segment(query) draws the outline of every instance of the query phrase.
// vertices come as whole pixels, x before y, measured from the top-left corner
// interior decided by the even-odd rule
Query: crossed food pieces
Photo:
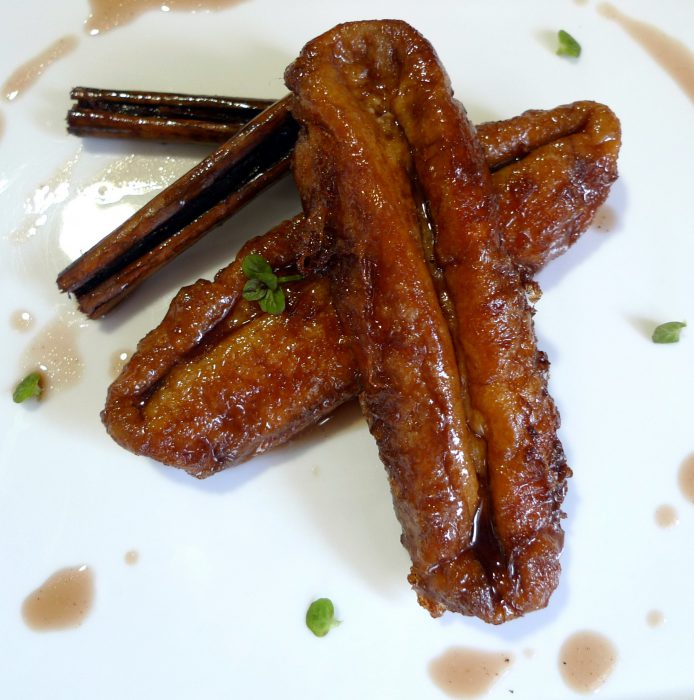
[[[395,510],[412,563],[409,579],[421,603],[434,617],[449,609],[497,624],[545,606],[558,581],[563,540],[561,505],[570,473],[556,432],[560,419],[547,390],[548,359],[536,346],[529,296],[538,294],[530,276],[564,251],[585,231],[616,177],[620,135],[619,121],[607,107],[593,102],[579,102],[473,128],[451,91],[449,80],[431,45],[408,24],[398,21],[371,21],[343,24],[309,42],[284,76],[292,94],[287,104],[300,129],[293,156],[293,170],[304,212],[243,246],[236,259],[211,281],[201,280],[177,293],[160,325],[143,338],[128,364],[110,387],[102,418],[110,435],[125,448],[203,478],[285,442],[357,394],[390,480]],[[249,254],[261,254],[273,270],[299,271],[304,279],[287,286],[287,311],[270,315],[243,297],[243,261]]]

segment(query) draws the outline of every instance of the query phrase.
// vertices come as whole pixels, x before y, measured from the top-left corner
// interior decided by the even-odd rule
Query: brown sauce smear
[[[90,13],[85,25],[85,31],[91,35],[100,34],[130,23],[148,11],[157,10],[162,12],[177,11],[200,12],[221,10],[239,3],[241,0],[90,0]]]
[[[623,13],[609,3],[601,3],[598,7],[598,11],[605,17],[617,23],[663,68],[680,87],[693,103],[694,101],[694,53],[682,42],[670,36],[654,25],[635,19]]]
[[[16,69],[5,82],[2,87],[2,94],[5,100],[12,101],[22,94],[27,88],[34,84],[50,65],[74,51],[78,44],[78,38],[73,35],[68,35],[58,39],[43,51]]]
[[[111,357],[110,370],[110,376],[115,379],[120,373],[123,368],[127,363],[132,353],[128,350],[120,350],[113,353]]]
[[[80,323],[70,314],[64,314],[48,324],[42,329],[25,350],[22,356],[21,365],[25,373],[40,370],[44,378],[44,387],[46,391],[68,388],[77,384],[82,377],[84,366],[77,348],[76,335]]]
[[[694,453],[684,460],[679,472],[678,479],[679,486],[685,499],[694,504]]]
[[[646,617],[646,621],[649,626],[653,628],[659,627],[663,625],[665,621],[665,616],[661,611],[657,610],[652,610],[647,613]]]
[[[460,698],[469,698],[478,697],[486,693],[494,683],[500,679],[510,667],[513,658],[508,654],[497,652],[488,652],[462,647],[456,647],[448,650],[431,662],[429,666],[429,672],[432,679],[441,690],[451,697]]]
[[[656,509],[655,516],[656,523],[662,528],[668,528],[676,525],[679,521],[678,514],[674,507],[666,504],[663,504]]]
[[[132,566],[139,562],[139,552],[135,550],[130,550],[124,554],[124,560],[127,565]]]
[[[609,232],[616,228],[618,221],[617,212],[611,207],[604,205],[597,211],[593,221],[593,227],[602,232]]]
[[[580,693],[590,693],[601,687],[607,680],[614,669],[617,659],[617,651],[612,642],[601,634],[590,631],[581,631],[570,636],[562,645],[559,656],[559,670],[564,681],[573,690]]]
[[[13,330],[20,332],[26,332],[31,329],[34,324],[35,320],[31,313],[25,310],[15,310],[10,317],[10,325]]]
[[[27,596],[22,607],[22,616],[27,626],[36,631],[62,630],[80,626],[91,610],[94,596],[93,572],[85,565],[78,567],[61,569],[48,578],[41,586]]]

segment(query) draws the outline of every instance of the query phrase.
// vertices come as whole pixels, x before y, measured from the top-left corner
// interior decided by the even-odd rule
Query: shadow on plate
[[[300,505],[300,509],[311,522],[311,528],[327,540],[331,548],[372,587],[382,595],[390,597],[401,587],[407,587],[406,578],[409,567],[408,557],[400,542],[400,529],[394,514],[386,476],[372,439],[367,430],[357,400],[350,400],[320,423],[305,430],[290,443],[204,480],[196,480],[180,470],[152,463],[160,474],[184,487],[207,493],[223,495],[241,490],[246,484],[270,469],[281,469],[288,498],[295,498]],[[412,605],[417,604],[413,593]]]

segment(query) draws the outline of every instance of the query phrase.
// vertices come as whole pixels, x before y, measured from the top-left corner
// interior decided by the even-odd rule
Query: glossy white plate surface
[[[218,11],[151,11],[112,31],[91,35],[83,27],[90,11],[86,0],[26,1],[5,7],[0,30],[0,81],[62,37],[76,36],[77,47],[12,100],[0,100],[0,347],[0,698],[446,698],[429,673],[430,662],[454,646],[509,653],[508,672],[490,687],[488,698],[553,699],[576,696],[560,677],[558,655],[562,642],[579,629],[600,632],[613,642],[619,655],[612,673],[599,692],[602,699],[694,698],[691,643],[694,626],[694,507],[677,484],[681,466],[694,455],[694,327],[686,328],[678,345],[654,345],[649,332],[660,321],[694,320],[693,99],[625,28],[599,14],[597,2],[546,1],[366,2],[281,2],[249,0]],[[545,292],[535,315],[537,334],[552,363],[550,387],[563,417],[561,435],[571,467],[562,582],[547,609],[497,628],[450,613],[435,621],[419,606],[406,581],[408,567],[382,466],[361,418],[351,409],[292,445],[202,482],[121,450],[107,437],[99,419],[115,353],[130,348],[160,320],[174,291],[226,264],[243,241],[299,210],[291,182],[280,184],[153,279],[105,322],[84,321],[53,284],[57,271],[208,152],[209,148],[78,139],[64,132],[69,89],[76,85],[267,97],[283,95],[282,72],[306,41],[341,20],[403,17],[430,38],[450,74],[454,88],[476,123],[582,99],[605,102],[618,114],[624,127],[619,179],[594,226],[566,256],[550,264],[538,279]],[[90,616],[75,630],[38,633],[24,625],[22,600],[54,571],[83,563],[95,572],[95,601]],[[81,377],[35,406],[12,404],[11,389],[34,361],[26,355],[33,343],[56,344],[45,329],[56,323],[81,359]],[[613,0],[622,11],[692,46],[694,3]],[[331,596],[343,624],[321,640],[304,627],[305,607],[316,596]],[[578,61],[556,57],[554,35],[564,27],[584,46]],[[654,515],[661,504],[675,508],[678,524],[660,528]],[[16,311],[30,312],[36,322],[22,333],[11,319]],[[661,611],[666,621],[656,628],[646,622],[649,611]],[[139,563],[126,566],[124,554],[137,550]]]

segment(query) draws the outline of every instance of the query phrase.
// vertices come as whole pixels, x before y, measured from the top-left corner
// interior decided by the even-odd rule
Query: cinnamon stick
[[[288,171],[290,154],[296,138],[297,127],[289,112],[288,98],[283,98],[261,113],[198,165],[156,196],[152,201],[60,273],[57,280],[59,288],[74,295],[82,312],[93,318],[101,317],[128,295],[146,278],[238,210],[260,192]]]
[[[200,142],[222,142],[237,133],[241,127],[272,104],[272,100],[159,92],[108,90],[76,86],[69,95],[76,103],[67,113],[67,128],[69,133],[80,136],[91,136],[115,138],[132,138],[169,141]]]

